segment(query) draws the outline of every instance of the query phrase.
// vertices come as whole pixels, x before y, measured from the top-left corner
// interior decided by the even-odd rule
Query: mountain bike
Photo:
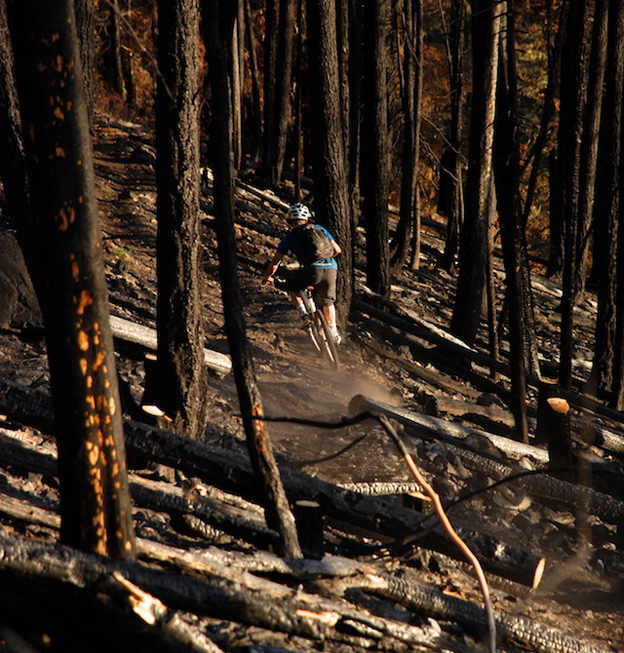
[[[322,309],[317,307],[314,297],[314,287],[310,286],[300,290],[299,293],[310,319],[307,324],[307,330],[314,347],[318,353],[332,368],[338,370],[340,365],[337,345],[333,335],[330,330],[325,316]],[[280,288],[280,281],[284,278],[279,276],[279,268],[274,277],[276,288],[284,290],[284,287]]]
[[[335,369],[339,369],[339,360],[336,342],[333,335],[330,330],[325,316],[322,309],[317,308],[314,298],[314,287],[311,286],[298,291],[310,318],[308,326],[308,331],[313,344],[318,353]]]

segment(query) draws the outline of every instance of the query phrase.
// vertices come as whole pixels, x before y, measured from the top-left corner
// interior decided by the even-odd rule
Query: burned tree
[[[32,213],[20,217],[19,228],[29,235],[26,257],[44,319],[55,416],[61,493],[61,541],[82,549],[118,557],[134,555],[134,539],[119,397],[95,194],[92,155],[73,4],[67,0],[8,3],[10,31],[15,54],[16,78],[20,106]]]
[[[461,234],[459,268],[456,296],[450,330],[469,344],[473,343],[477,333],[483,308],[487,266],[487,237],[489,208],[491,200],[492,148],[498,53],[498,36],[497,3],[492,0],[473,0],[471,26],[472,44],[473,84],[469,144],[469,157],[466,188],[465,219]]]
[[[199,84],[198,74],[199,36],[198,0],[178,0],[159,3],[158,63],[161,75],[158,82],[156,106],[157,180],[157,214],[158,220],[157,253],[158,297],[157,312],[158,348],[158,366],[157,383],[150,386],[156,390],[156,403],[173,422],[173,427],[193,438],[202,439],[206,413],[204,397],[206,384],[201,316],[202,306],[200,293],[201,245],[199,234]]]
[[[348,189],[348,176],[344,146],[346,141],[343,125],[339,111],[340,97],[337,43],[337,17],[333,2],[309,0],[307,4],[308,50],[310,73],[313,85],[318,90],[311,98],[314,117],[313,124],[318,128],[314,133],[313,146],[316,198],[316,215],[319,222],[327,226],[335,235],[342,249],[338,282],[338,315],[344,329],[353,294],[352,259],[352,225]]]
[[[302,556],[293,518],[273,453],[272,445],[263,421],[263,406],[256,379],[242,308],[242,299],[236,257],[236,236],[234,228],[233,159],[231,142],[232,126],[230,85],[227,72],[231,46],[232,7],[223,2],[202,1],[203,31],[209,67],[209,76],[212,95],[212,120],[211,141],[215,171],[214,196],[215,228],[217,233],[219,266],[225,322],[233,369],[250,457],[265,509],[267,524],[278,532],[280,554],[293,558]]]

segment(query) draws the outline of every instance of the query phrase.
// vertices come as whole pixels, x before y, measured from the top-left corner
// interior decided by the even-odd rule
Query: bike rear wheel
[[[324,356],[333,368],[337,370],[340,366],[336,341],[330,329],[324,314],[321,310],[317,310],[314,314],[314,318],[317,328],[321,335],[322,345],[322,352]]]
[[[315,303],[306,289],[300,293],[307,312],[311,318],[309,327],[309,331],[311,339],[315,348],[328,363],[335,369],[339,369],[339,362],[336,343],[327,323],[326,319],[322,311],[317,308]]]

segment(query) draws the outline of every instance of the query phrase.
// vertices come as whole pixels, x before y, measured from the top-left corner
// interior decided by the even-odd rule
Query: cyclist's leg
[[[276,278],[275,285],[278,289],[286,290],[289,294],[291,300],[297,309],[301,318],[304,319],[308,316],[300,295],[300,291],[313,283],[314,277],[309,269],[301,268],[299,269],[284,271],[280,279]]]
[[[329,328],[336,342],[340,343],[342,339],[337,331],[335,306],[337,269],[317,269],[317,282],[315,285],[315,289],[317,296],[317,300],[322,309]]]

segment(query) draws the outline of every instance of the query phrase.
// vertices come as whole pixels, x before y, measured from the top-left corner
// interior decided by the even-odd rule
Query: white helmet
[[[306,205],[299,203],[297,203],[290,206],[287,213],[286,220],[301,220],[308,221],[310,217],[310,211]]]

